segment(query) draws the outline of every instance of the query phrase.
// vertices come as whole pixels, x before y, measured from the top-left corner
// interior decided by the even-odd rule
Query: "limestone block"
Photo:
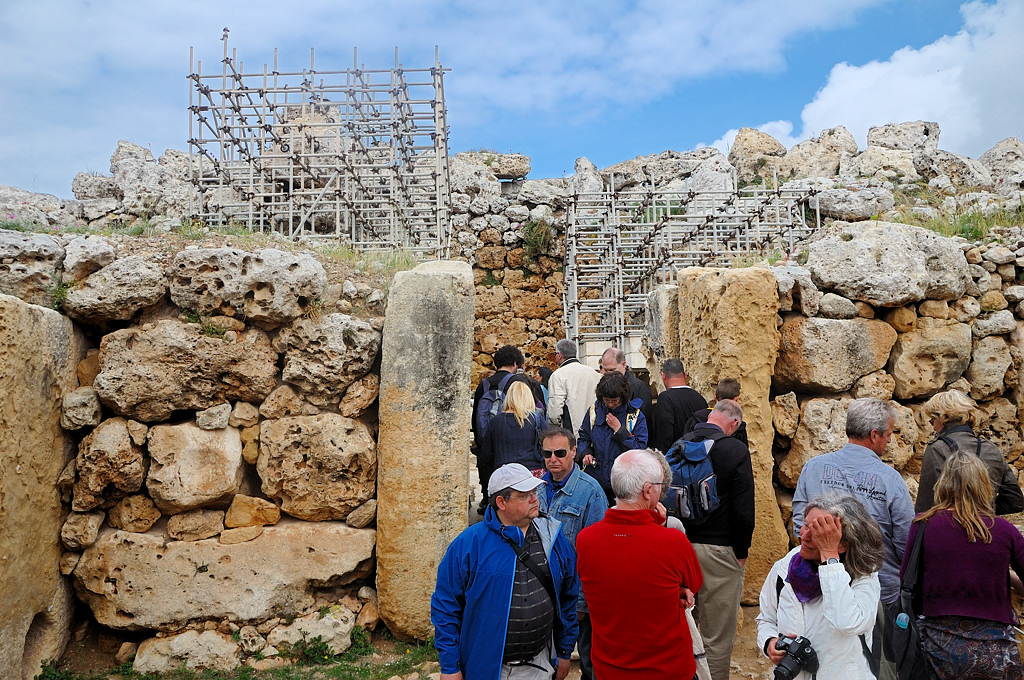
[[[975,319],[980,313],[980,305],[977,298],[966,296],[950,303],[950,308],[951,318],[961,323],[969,323]]]
[[[980,422],[978,430],[979,435],[989,439],[999,447],[1008,461],[1015,461],[1024,451],[1024,444],[1020,439],[1018,411],[1014,404],[1004,397],[998,397],[989,401],[978,403]]]
[[[650,375],[659,392],[664,389],[661,379],[660,369],[665,360],[676,357],[679,352],[678,286],[664,284],[655,287],[648,296],[646,304],[644,343],[647,351],[647,364]]]
[[[72,192],[76,199],[83,200],[106,198],[120,199],[120,195],[113,178],[90,173],[79,173],[72,179]]]
[[[315,415],[319,413],[319,409],[305,401],[295,390],[291,385],[281,385],[275,389],[259,407],[260,415],[268,419],[276,419],[289,416],[304,415]]]
[[[891,400],[895,389],[895,379],[884,371],[880,370],[859,378],[854,384],[851,391],[854,398],[859,398],[872,397],[884,400]]]
[[[270,525],[278,523],[281,517],[280,509],[273,503],[265,499],[240,494],[234,497],[225,517],[224,523],[226,527],[231,528],[259,525]]]
[[[242,317],[255,324],[270,327],[282,325],[305,314],[314,301],[325,294],[327,285],[326,273],[321,264],[309,253],[294,253],[265,248],[252,253],[230,248],[200,248],[180,251],[175,257],[169,272],[170,297],[179,308],[190,309],[202,314],[219,314]]]
[[[236,342],[205,336],[198,324],[188,324],[173,320],[162,320],[154,323],[113,332],[103,337],[100,355],[100,372],[94,382],[102,403],[119,414],[145,422],[154,422],[166,419],[176,410],[195,410],[234,400],[262,402],[277,384],[277,355],[264,331],[253,329],[238,334]]]
[[[876,315],[873,307],[869,304],[862,301],[855,301],[854,304],[857,309],[858,316],[862,318],[873,319]]]
[[[367,322],[339,313],[333,313],[314,319],[300,319],[280,331],[274,341],[274,346],[284,357],[283,380],[299,389],[308,400],[321,407],[337,400],[348,385],[368,372],[376,359],[380,346],[380,333]]]
[[[376,628],[380,621],[378,605],[375,601],[369,601],[364,604],[355,621],[355,625],[360,627],[367,631],[372,631]]]
[[[895,203],[892,192],[882,187],[868,187],[855,189],[839,188],[825,189],[818,194],[818,200],[821,214],[826,217],[853,222],[867,220],[893,208]]]
[[[875,146],[890,149],[913,151],[937,151],[940,132],[939,124],[934,122],[918,121],[894,123],[869,128],[867,136],[868,147]]]
[[[56,288],[59,282],[59,273],[65,254],[64,249],[49,235],[18,232],[0,229],[0,294],[19,298],[28,303],[50,308],[53,303],[52,291]]]
[[[218,430],[203,430],[190,421],[176,425],[158,425],[151,428],[148,435],[148,450],[152,461],[146,481],[147,488],[157,507],[165,514],[170,515],[205,507],[227,508],[243,481],[244,465],[241,455],[242,446],[238,429],[231,427]]]
[[[972,347],[970,326],[952,321],[920,317],[915,330],[899,335],[892,351],[887,367],[895,382],[894,396],[898,399],[924,398],[932,395],[961,376],[970,362]]]
[[[67,314],[77,321],[94,324],[131,319],[139,310],[159,304],[167,294],[163,271],[159,265],[140,255],[122,258],[90,275],[69,290],[62,307]]]
[[[223,403],[205,409],[196,413],[196,424],[200,429],[211,430],[222,429],[228,427],[232,411],[232,407],[230,403]]]
[[[115,252],[113,247],[103,236],[93,235],[71,239],[65,249],[65,256],[63,264],[63,278],[67,281],[79,281],[96,271],[112,263],[115,259]]]
[[[781,394],[771,401],[772,417],[773,426],[778,433],[784,437],[791,438],[795,435],[799,422],[800,409],[795,392],[790,392],[785,394]]]
[[[560,310],[562,305],[559,297],[545,290],[534,292],[515,290],[508,290],[512,313],[518,318],[535,319],[546,319]]]
[[[759,183],[763,179],[771,181],[778,167],[780,159],[786,155],[787,149],[771,135],[748,127],[741,127],[729,149],[728,160],[737,170],[737,180],[748,183]]]
[[[990,174],[983,164],[976,160],[947,151],[941,150],[937,150],[929,152],[916,152],[913,161],[918,174],[927,179],[931,180],[937,178],[946,177],[953,188],[980,190],[988,191],[994,188],[994,183]]]
[[[259,421],[259,412],[258,407],[247,402],[237,402],[231,412],[228,423],[229,426],[246,428],[257,425]]]
[[[137,673],[170,673],[178,670],[183,666],[187,669],[229,671],[239,667],[239,646],[228,636],[215,631],[201,631],[190,630],[183,633],[161,638],[150,638],[141,642],[131,669]]]
[[[942,300],[923,300],[918,307],[918,313],[921,316],[942,319],[946,319],[950,317],[950,311],[949,302]]]
[[[227,529],[220,533],[218,539],[221,544],[230,545],[254,540],[263,533],[263,525],[249,526]]]
[[[574,166],[574,175],[569,178],[569,189],[571,194],[575,195],[583,193],[597,193],[604,190],[604,183],[599,171],[595,164],[585,157],[580,157],[576,159]],[[514,218],[506,212],[510,219]]]
[[[266,528],[257,539],[225,547],[216,540],[168,541],[159,527],[142,534],[103,528],[97,542],[84,553],[74,573],[76,593],[93,611],[99,623],[118,629],[137,630],[176,630],[193,619],[245,621],[262,621],[272,617],[298,616],[313,607],[318,589],[343,585],[371,574],[375,531],[353,529],[339,522],[304,522],[287,519]],[[116,583],[109,576],[118,573]]]
[[[842,159],[857,152],[857,144],[852,134],[842,125],[825,130],[816,138],[806,140],[796,145],[787,153],[780,166],[780,175],[787,178],[794,177],[832,177],[837,174]]]
[[[978,302],[980,307],[983,312],[992,312],[1005,310],[1009,306],[1007,300],[999,290],[989,290],[982,295]]]
[[[846,415],[849,399],[835,399],[813,398],[802,405],[799,425],[791,443],[789,451],[778,467],[778,478],[780,483],[789,489],[795,489],[800,474],[806,462],[815,456],[837,450],[847,443],[845,431]]]
[[[80,444],[76,461],[77,481],[74,485],[72,509],[81,512],[88,511],[100,505],[106,500],[117,500],[140,489],[147,471],[146,461],[142,449],[131,440],[126,419],[116,417],[102,421]]]
[[[813,283],[810,272],[805,268],[793,265],[782,267],[776,267],[770,268],[777,280],[780,305],[780,311],[785,312],[791,311],[800,312],[809,317],[817,316],[820,306],[822,295]]]
[[[680,319],[680,335],[685,330],[688,341],[681,344],[680,357],[693,379],[690,383],[702,393],[710,393],[721,377],[738,377],[741,387],[740,401],[746,422],[755,482],[755,515],[757,522],[746,568],[743,602],[755,602],[766,575],[779,554],[785,554],[788,542],[772,486],[774,432],[769,398],[780,338],[776,325],[778,305],[778,286],[776,276],[768,269],[752,268],[731,270],[692,268],[681,271],[677,281]]]
[[[374,495],[376,478],[377,452],[371,433],[363,423],[332,413],[325,413],[314,416],[298,416],[264,421],[260,427],[260,450],[257,466],[264,494],[280,503],[281,510],[295,517],[310,521],[345,518],[350,512]]]
[[[187,541],[198,541],[216,536],[224,530],[224,511],[197,509],[174,515],[168,519],[167,526],[168,535],[174,540]]]
[[[28,680],[40,672],[42,660],[60,658],[69,636],[73,607],[71,594],[57,568],[63,553],[59,534],[66,515],[56,481],[74,457],[74,440],[59,426],[63,397],[77,387],[76,366],[85,356],[87,341],[70,320],[58,313],[0,293],[0,556],[0,612],[0,669],[14,670],[8,677]]]
[[[376,400],[379,394],[380,386],[380,379],[377,373],[369,373],[348,386],[339,404],[339,411],[344,417],[356,418],[363,414]]]
[[[982,338],[976,342],[972,353],[971,362],[965,373],[965,378],[971,383],[970,396],[976,400],[982,400],[1001,395],[1005,388],[1005,379],[1007,371],[1011,364],[1011,355],[1009,345],[1004,337],[992,335]]]
[[[1024,143],[1014,137],[1009,137],[1000,141],[991,149],[982,154],[978,160],[987,170],[995,183],[996,191],[1006,196],[1015,196],[1024,186]]]
[[[72,573],[74,569],[81,557],[81,553],[75,552],[65,552],[61,557],[58,567],[61,574],[66,576]]]
[[[913,410],[894,402],[889,403],[895,409],[894,428],[892,437],[889,444],[880,456],[883,461],[891,464],[896,470],[902,470],[908,464],[915,453],[915,446],[922,435],[918,427]]]
[[[954,241],[922,228],[888,222],[876,221],[867,225],[836,222],[828,228],[822,238],[810,243],[807,267],[819,287],[829,289],[850,299],[861,300],[876,306],[897,306],[924,299],[956,299],[962,295],[970,279],[964,254]]]
[[[71,550],[83,550],[93,544],[98,536],[99,530],[105,518],[105,513],[101,510],[88,513],[71,512],[61,529],[61,539],[65,547]]]
[[[896,182],[916,182],[921,178],[914,166],[913,160],[914,152],[906,150],[887,149],[882,147],[869,145],[864,151],[854,156],[844,156],[841,160],[838,174],[840,179],[846,182],[856,181],[865,178],[871,178]]]
[[[819,313],[822,317],[833,319],[851,319],[858,316],[858,311],[856,305],[848,299],[833,293],[825,293],[821,299]]]
[[[101,406],[96,390],[91,387],[79,388],[65,395],[62,402],[61,417],[61,427],[67,430],[76,430],[97,425],[101,422]]]
[[[526,177],[530,170],[530,157],[522,154],[510,153],[501,153],[486,151],[470,151],[453,154],[455,158],[470,165],[485,166],[498,179],[512,180]]]
[[[547,205],[557,208],[565,208],[569,197],[567,180],[560,178],[547,179],[527,180],[523,181],[517,197],[519,203],[535,205]]]
[[[807,392],[841,392],[850,388],[858,378],[884,367],[897,337],[896,331],[883,321],[856,318],[846,320],[803,317],[799,315],[787,315],[781,328],[780,350],[775,370],[774,383],[777,389]]]
[[[473,196],[480,194],[497,195],[501,194],[501,185],[489,167],[468,163],[455,157],[450,158],[449,169],[452,193],[461,193]]]
[[[267,643],[279,648],[283,645],[296,645],[304,639],[312,639],[319,636],[327,645],[333,654],[344,653],[351,645],[351,633],[355,625],[355,614],[344,607],[336,605],[330,607],[327,613],[323,615],[317,612],[297,618],[292,624],[278,626],[267,636]]]
[[[368,526],[376,520],[377,507],[377,503],[376,499],[371,499],[352,511],[346,518],[346,523],[354,528],[363,528]]]
[[[156,162],[149,149],[121,140],[111,157],[110,169],[117,192],[121,196],[122,208],[127,213],[140,216],[165,214],[174,217],[180,217],[188,214],[190,203],[194,205],[196,190],[175,169]]]
[[[892,326],[898,332],[904,333],[914,329],[917,319],[917,315],[912,307],[898,307],[887,311],[884,315],[885,322]]]
[[[148,531],[161,518],[161,513],[149,497],[142,495],[131,495],[122,499],[109,510],[107,518],[108,524],[117,529],[140,533]]]
[[[402,638],[426,639],[432,634],[429,599],[435,584],[437,566],[449,544],[467,525],[470,412],[459,395],[469,395],[474,322],[472,273],[469,265],[457,262],[430,262],[396,275],[390,290],[382,345],[377,522],[382,534],[377,549],[377,583],[382,617],[391,632]],[[432,527],[426,535],[422,530],[423,525]]]
[[[244,460],[251,465],[254,465],[258,459],[259,447],[259,426],[253,426],[240,429],[240,436],[243,448],[242,455]]]
[[[1008,333],[1012,331],[1016,328],[1016,323],[1011,311],[1005,309],[985,317],[979,317],[971,327],[974,338],[978,339],[994,335]]]
[[[244,653],[251,655],[263,649],[266,644],[266,639],[252,626],[242,626],[239,631],[239,643],[240,647]]]

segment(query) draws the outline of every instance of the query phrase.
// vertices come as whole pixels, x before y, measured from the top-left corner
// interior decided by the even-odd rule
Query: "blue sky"
[[[760,127],[788,146],[841,123],[864,145],[869,126],[916,119],[935,120],[941,125],[940,147],[976,157],[1007,136],[1024,137],[1024,4],[1021,0],[842,0],[608,0],[499,3],[427,0],[317,0],[291,3],[223,0],[213,3],[196,0],[5,0],[0,6],[0,183],[71,198],[71,180],[78,171],[108,172],[110,156],[120,138],[151,148],[158,157],[167,147],[187,150],[189,47],[208,65],[221,59],[221,28],[231,28],[231,44],[249,70],[271,62],[276,46],[283,67],[303,68],[313,46],[318,68],[346,68],[355,46],[367,67],[391,67],[396,46],[406,67],[430,66],[437,44],[443,65],[452,69],[445,82],[453,151],[483,147],[531,155],[534,178],[572,175],[575,158],[586,155],[601,168],[637,155],[714,145],[725,150],[740,126]]]

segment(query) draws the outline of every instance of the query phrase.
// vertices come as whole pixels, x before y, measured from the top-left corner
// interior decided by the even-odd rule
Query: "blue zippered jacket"
[[[579,431],[577,447],[578,456],[584,455],[592,442],[593,454],[598,467],[587,467],[583,470],[595,479],[607,493],[611,493],[610,473],[613,462],[622,453],[629,450],[646,448],[649,440],[647,423],[643,413],[639,410],[643,402],[638,397],[626,404],[622,404],[610,412],[623,424],[618,433],[614,432],[606,422],[607,409],[601,400],[597,400],[593,408],[587,411]],[[627,415],[635,412],[637,419],[630,432],[627,428]],[[594,423],[591,423],[591,412],[595,414]]]
[[[510,540],[521,546],[525,536],[517,526],[502,526],[492,507],[488,507],[482,521],[469,527],[453,540],[438,568],[437,583],[431,599],[431,621],[435,629],[435,645],[438,650],[442,674],[461,672],[466,680],[496,680],[500,675],[517,559]],[[560,615],[554,626],[554,649],[558,658],[569,659],[577,638],[578,630],[576,603],[579,592],[575,553],[560,529],[559,521],[543,515],[532,521],[538,530],[547,558],[556,594],[555,608]]]

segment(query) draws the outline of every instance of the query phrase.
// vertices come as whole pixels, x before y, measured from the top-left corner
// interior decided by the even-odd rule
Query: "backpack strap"
[[[943,442],[952,451],[950,452],[959,450],[958,444],[947,435],[938,435],[936,439]],[[980,453],[980,440],[978,450]]]
[[[631,436],[635,426],[639,419],[640,410],[634,410],[630,412],[627,405],[626,429]]]

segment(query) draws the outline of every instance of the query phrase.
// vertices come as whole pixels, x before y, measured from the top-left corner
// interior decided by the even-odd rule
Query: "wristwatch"
[[[831,557],[826,560],[825,565],[839,564],[840,562],[839,558]]]

